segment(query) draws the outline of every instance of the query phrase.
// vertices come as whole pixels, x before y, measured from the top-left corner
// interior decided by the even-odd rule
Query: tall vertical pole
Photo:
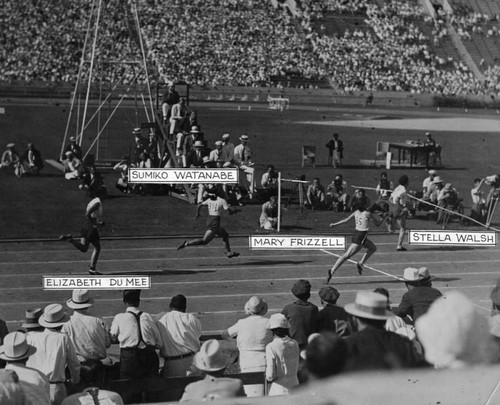
[[[281,172],[278,172],[278,217],[277,228],[277,232],[280,232],[281,218]]]

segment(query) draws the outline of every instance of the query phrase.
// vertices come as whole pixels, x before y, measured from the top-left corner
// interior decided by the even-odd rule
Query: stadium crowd
[[[187,2],[153,0],[141,2],[139,12],[148,56],[161,77],[201,86],[235,85],[240,86],[271,86],[273,76],[297,76],[307,80],[331,79],[338,89],[348,92],[362,90],[387,90],[452,94],[481,94],[498,91],[495,79],[499,77],[498,67],[489,67],[486,83],[480,83],[461,61],[444,59],[434,54],[428,45],[431,40],[438,41],[447,31],[437,23],[433,39],[425,37],[415,22],[424,19],[424,9],[415,1],[386,1],[382,5],[364,0],[350,2],[327,0],[318,2],[298,1],[295,14],[283,7],[274,8],[270,2],[253,2],[249,0],[225,0],[214,5],[198,0]],[[6,12],[0,17],[5,28],[0,34],[0,80],[49,81],[73,81],[77,74],[91,7],[90,0],[79,4],[71,2],[55,14],[49,6],[25,0],[6,5]],[[120,66],[106,61],[132,60],[133,43],[139,43],[133,27],[133,14],[126,2],[106,2],[102,17],[102,32],[98,40],[103,79],[114,82],[133,83],[137,73],[141,82],[144,76],[128,66]],[[346,31],[342,36],[334,37],[313,30],[314,22],[326,12],[366,14],[367,30]],[[489,36],[498,35],[496,17],[460,10],[447,17],[463,37],[472,32],[482,32]]]
[[[77,404],[84,394],[78,392],[90,386],[101,387],[100,395],[113,404],[145,402],[156,399],[143,380],[163,378],[166,386],[170,377],[206,376],[186,386],[180,402],[241,396],[286,395],[311,381],[348,373],[432,367],[436,369],[460,368],[478,364],[494,364],[500,361],[499,331],[500,285],[491,291],[492,311],[489,323],[462,293],[453,290],[445,295],[431,285],[433,278],[427,268],[409,268],[404,269],[401,278],[408,289],[398,305],[391,305],[389,291],[383,288],[358,292],[353,302],[343,306],[338,304],[340,292],[332,286],[322,287],[318,292],[322,309],[311,303],[311,284],[306,279],[297,280],[291,288],[295,301],[284,303],[281,312],[267,316],[268,306],[263,297],[251,296],[243,306],[246,316],[224,330],[218,339],[199,340],[203,334],[201,322],[187,310],[188,300],[182,293],[172,297],[167,311],[155,316],[141,310],[141,290],[123,290],[124,312],[115,315],[110,325],[94,314],[101,310],[88,290],[75,290],[65,304],[73,312],[71,317],[60,303],[53,303],[42,309],[27,309],[24,323],[9,333],[4,321],[0,322],[0,394],[1,404],[60,405]],[[243,385],[239,379],[223,377],[228,366],[234,368],[222,341],[236,339],[238,365],[241,373],[261,373],[268,383]],[[120,379],[137,388],[133,393],[122,392],[123,396],[104,390],[112,367],[118,367]],[[118,344],[120,349],[119,364],[108,355],[111,344]],[[76,393],[68,397],[67,388]]]

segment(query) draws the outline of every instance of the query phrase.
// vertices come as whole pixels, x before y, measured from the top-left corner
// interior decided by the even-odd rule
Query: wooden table
[[[411,168],[415,164],[417,164],[417,159],[419,155],[425,156],[425,164],[427,167],[429,157],[430,147],[423,144],[411,143],[395,143],[389,142],[389,149],[397,149],[398,153],[398,163],[406,161],[406,154],[408,151],[410,159],[409,159]]]

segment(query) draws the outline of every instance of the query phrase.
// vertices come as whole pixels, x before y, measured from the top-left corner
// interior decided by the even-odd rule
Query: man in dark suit
[[[318,332],[325,332],[327,331],[334,332],[338,335],[344,337],[349,336],[353,330],[353,326],[350,317],[343,307],[336,305],[338,299],[340,295],[336,288],[329,286],[325,286],[320,289],[318,294],[324,307],[319,313],[318,324]]]
[[[326,144],[326,148],[328,148],[329,154],[328,161],[328,165],[332,165],[335,168],[340,167],[342,163],[343,153],[343,142],[339,138],[339,134],[334,132],[332,139]]]
[[[347,346],[347,362],[344,371],[358,371],[405,368],[418,367],[426,364],[422,357],[416,350],[412,342],[408,339],[393,332],[386,331],[384,327],[387,319],[394,315],[387,308],[387,297],[375,292],[358,292],[354,303],[345,306],[345,311],[354,316],[358,331],[345,339]]]
[[[225,356],[221,347],[217,340],[212,339],[203,343],[199,351],[193,356],[193,365],[205,374],[205,379],[192,383],[186,386],[184,393],[180,401],[209,401],[221,398],[246,397],[245,395],[242,381],[238,379],[224,378],[222,376],[227,365]]]
[[[419,269],[411,268],[405,268],[403,278],[408,289],[408,291],[403,296],[400,304],[395,314],[401,318],[410,317],[413,323],[421,316],[426,313],[433,302],[443,294],[440,291],[432,287],[431,278],[430,274],[427,268],[423,267]]]
[[[204,150],[204,146],[202,141],[196,141],[194,144],[194,149],[188,154],[187,159],[187,166],[190,167],[203,167],[203,158],[205,155]]]

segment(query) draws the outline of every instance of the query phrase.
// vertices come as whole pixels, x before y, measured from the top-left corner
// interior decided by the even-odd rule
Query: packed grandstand
[[[427,9],[417,0],[395,1],[294,0],[282,1],[225,0],[216,2],[165,0],[143,0],[138,5],[141,24],[151,65],[160,78],[202,86],[270,86],[287,83],[276,78],[299,77],[314,87],[320,81],[325,81],[338,91],[407,91],[415,93],[457,94],[497,94],[500,89],[500,68],[492,48],[500,42],[498,7],[480,8],[481,1],[465,5],[458,1],[429,3],[431,10]],[[42,2],[25,0],[17,2],[7,2],[0,18],[5,29],[0,32],[0,81],[74,81],[78,71],[85,35],[94,3],[89,0],[68,3],[60,0],[48,5]],[[109,0],[101,18],[105,27],[99,58],[106,73],[103,78],[112,81],[123,78],[124,70],[106,62],[110,60],[127,60],[131,52],[130,41],[134,35],[129,28],[132,14],[128,2]],[[341,27],[332,33],[322,22],[333,16],[357,16],[360,23],[349,29]],[[457,37],[467,56],[450,49],[458,45],[448,39],[453,36]],[[133,81],[132,74],[123,81]]]

